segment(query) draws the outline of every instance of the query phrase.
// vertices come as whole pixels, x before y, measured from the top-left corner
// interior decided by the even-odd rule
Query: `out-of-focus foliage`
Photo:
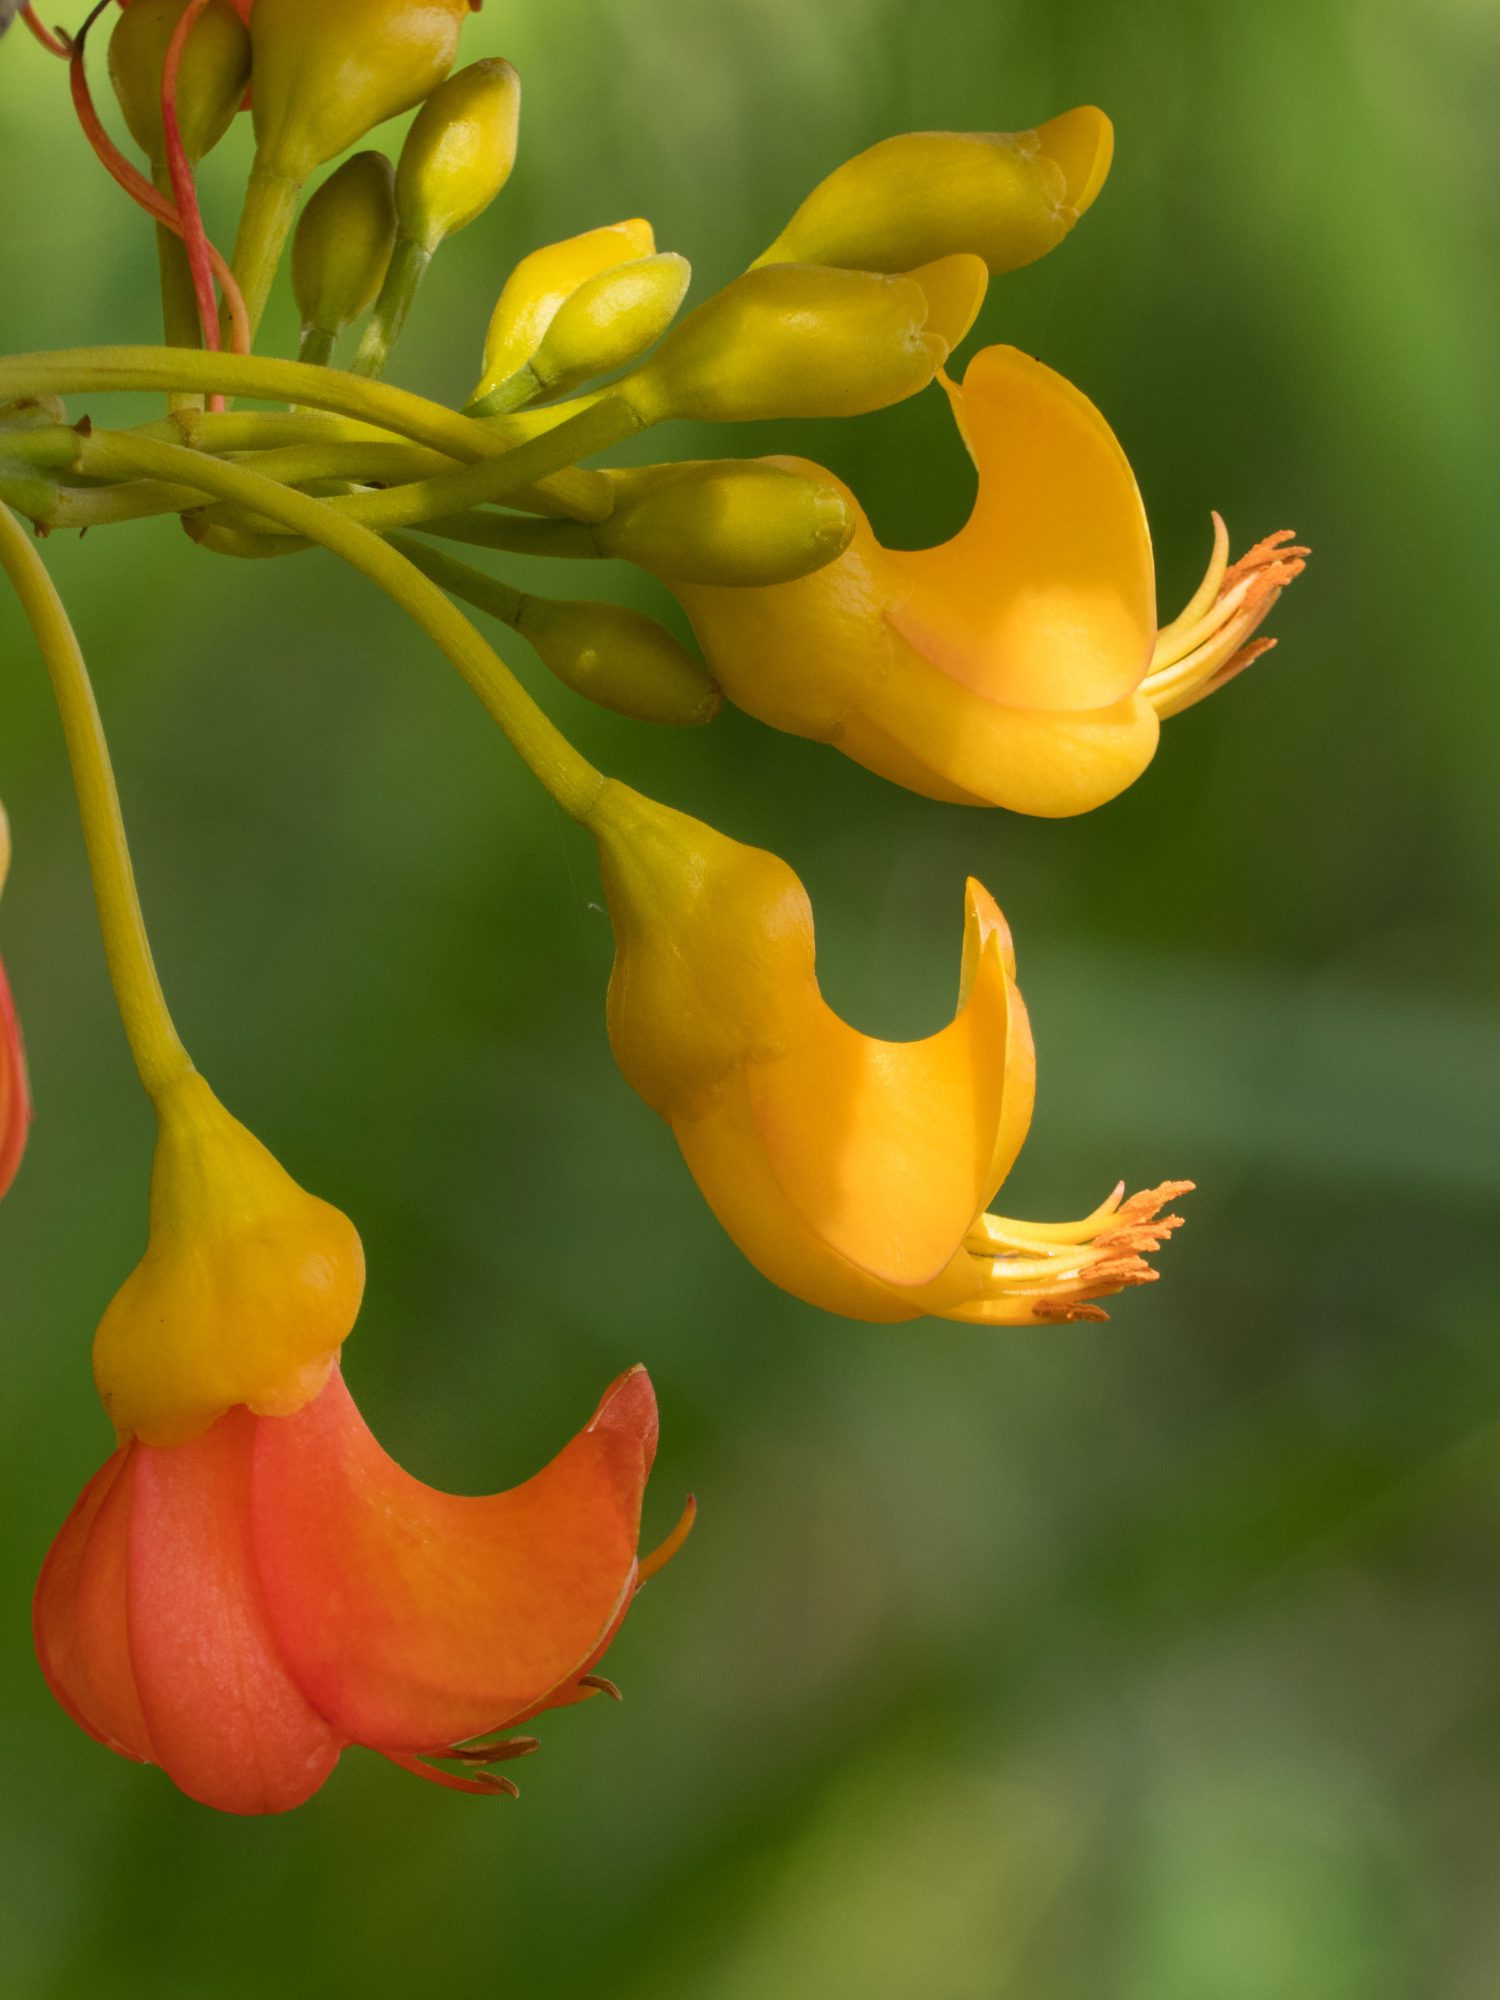
[[[712,286],[765,245],[805,191],[842,156],[903,127],[1022,128],[1079,100],[1103,103],[1119,126],[1112,182],[1055,256],[995,285],[978,334],[1036,351],[1099,401],[1131,454],[1151,509],[1168,609],[1202,570],[1215,503],[1240,541],[1292,524],[1317,558],[1273,618],[1282,648],[1232,690],[1176,722],[1145,781],[1088,820],[1056,825],[932,806],[730,712],[691,742],[615,721],[523,669],[592,754],[635,783],[789,856],[815,894],[829,997],[870,1031],[920,1033],[951,1004],[963,871],[988,881],[1014,923],[1042,1061],[1038,1125],[1006,1205],[1039,1214],[1082,1213],[1119,1174],[1200,1180],[1160,1287],[1122,1299],[1110,1325],[1014,1335],[831,1323],[764,1285],[710,1223],[669,1141],[611,1067],[601,1006],[611,950],[588,845],[546,802],[442,663],[358,580],[311,553],[276,569],[212,559],[160,522],[48,546],[98,675],[163,966],[186,1035],[227,1103],[365,1231],[373,1288],[346,1365],[363,1407],[402,1461],[444,1486],[482,1490],[529,1470],[628,1362],[650,1363],[664,1410],[651,1524],[664,1533],[691,1483],[702,1525],[610,1654],[628,1700],[552,1720],[516,1803],[455,1800],[361,1756],[290,1820],[220,1821],[90,1743],[50,1704],[27,1648],[27,1599],[46,1541],[109,1441],[87,1377],[92,1324],[142,1245],[149,1129],[110,1011],[55,722],[18,617],[0,604],[0,780],[16,834],[4,949],[29,1025],[40,1121],[0,1223],[0,1990],[25,2000],[243,2000],[325,1994],[825,2000],[1490,2000],[1499,1956],[1500,1359],[1495,1217],[1500,1191],[1500,833],[1492,548],[1500,26],[1485,0],[1268,0],[1248,16],[1180,0],[829,0],[494,0],[465,32],[467,54],[504,53],[525,77],[528,128],[503,202],[438,258],[394,375],[455,400],[468,391],[502,270],[535,244],[637,212]],[[69,129],[62,70],[17,32],[2,48],[3,349],[156,337],[152,238]],[[937,391],[860,424],[682,435],[681,450],[805,450],[851,480],[887,540],[928,541],[958,523],[971,489]],[[210,225],[229,235],[243,134],[204,171]],[[296,331],[284,288],[270,330],[285,352]]]

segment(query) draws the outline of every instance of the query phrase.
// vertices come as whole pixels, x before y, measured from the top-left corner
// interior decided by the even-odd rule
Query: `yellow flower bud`
[[[508,278],[495,307],[486,336],[482,376],[474,398],[480,400],[527,365],[560,308],[579,287],[598,274],[653,255],[655,248],[652,226],[641,218],[599,228],[543,247],[523,258]]]
[[[975,252],[995,274],[1014,270],[1044,255],[1066,235],[1102,188],[1112,159],[1113,131],[1109,119],[1094,107],[1079,107],[1031,131],[1016,134],[908,133],[883,141],[840,166],[808,196],[758,264],[810,263],[887,272],[900,272],[959,251]]]
[[[559,307],[529,364],[539,388],[562,390],[623,366],[654,343],[672,323],[690,284],[691,267],[686,259],[674,253],[663,253],[615,266],[584,281]]]
[[[319,165],[343,153],[377,125],[422,101],[449,74],[461,26],[472,0],[255,0],[251,18],[254,84],[252,108],[262,172],[297,186]]]
[[[270,1415],[290,1415],[316,1396],[355,1320],[364,1284],[363,1252],[354,1226],[336,1209],[303,1191],[254,1137],[224,1110],[202,1078],[192,1074],[159,1103],[160,1129],[152,1180],[150,1236],[145,1256],[105,1312],[94,1345],[94,1379],[118,1434],[154,1445],[178,1444],[196,1436],[236,1404]]]
[[[976,295],[986,276],[978,259],[944,260],[924,272],[898,276],[785,263],[747,272],[687,316],[627,387],[630,400],[645,422],[677,417],[717,421],[800,416],[850,416],[881,408],[913,394],[928,384],[947,358],[958,319],[952,301],[958,292]]]
[[[738,1067],[778,1055],[816,991],[811,904],[794,871],[776,855],[740,844],[702,823],[610,781],[589,816],[617,946],[606,1011],[611,1045],[622,1073],[647,1103],[668,1119],[701,1114]]]
[[[371,150],[353,155],[325,180],[304,206],[294,237],[291,260],[292,287],[304,328],[331,338],[371,308],[384,278],[396,236],[395,173],[385,154]]]
[[[249,32],[229,0],[211,0],[189,33],[178,74],[176,104],[184,152],[190,163],[205,157],[226,133],[243,100],[250,75],[251,47]],[[154,165],[165,157],[161,107],[162,74],[168,47],[188,0],[134,0],[120,14],[110,38],[108,60],[111,82],[131,136]]]
[[[553,675],[576,692],[606,708],[638,720],[671,726],[699,726],[713,719],[722,705],[722,694],[702,663],[655,620],[636,610],[607,603],[525,597],[515,623]]]
[[[520,77],[507,61],[486,58],[467,67],[436,88],[418,111],[403,146],[396,174],[396,203],[401,234],[430,254],[443,240],[477,218],[504,187],[515,163],[521,95]]]
[[[602,554],[633,562],[670,582],[744,587],[786,582],[805,576],[837,558],[850,543],[855,513],[835,484],[767,461],[694,461],[610,472],[617,498],[611,514],[591,531]]]

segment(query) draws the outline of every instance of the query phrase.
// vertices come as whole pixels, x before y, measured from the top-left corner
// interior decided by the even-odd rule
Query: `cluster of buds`
[[[1226,683],[1271,643],[1254,634],[1307,553],[1276,534],[1233,563],[1219,516],[1207,575],[1178,618],[1159,622],[1149,525],[1127,457],[1098,409],[1043,361],[994,345],[955,365],[992,281],[1054,250],[1101,193],[1114,147],[1108,118],[1084,106],[1022,133],[898,135],[837,167],[739,276],[685,313],[691,266],[634,217],[529,250],[476,323],[477,380],[441,403],[383,381],[433,255],[497,199],[517,166],[521,80],[497,57],[454,69],[467,0],[121,0],[108,69],[142,171],[109,140],[85,75],[86,33],[55,39],[94,150],[157,224],[166,343],[0,359],[0,498],[43,531],[173,515],[205,551],[263,561],[321,545],[380,587],[454,663],[543,785],[595,841],[617,947],[606,1018],[621,1073],[670,1127],[712,1214],[771,1283],[828,1312],[875,1323],[936,1317],[994,1328],[1104,1318],[1099,1300],[1151,1281],[1187,1181],[1114,1194],[1081,1220],[1038,1224],[993,1209],[1032,1121],[1036,1061],[1009,928],[986,888],[968,883],[957,1011],[928,1038],[895,1044],[853,1030],[821,996],[809,897],[787,861],[632,791],[594,768],[523,690],[459,606],[498,619],[572,691],[644,722],[701,727],[729,700],[774,728],[823,742],[912,794],[1054,818],[1100,807],[1143,774],[1165,720]],[[37,1648],[62,1706],[100,1740],[226,1811],[276,1811],[307,1797],[351,1743],[463,1790],[515,1789],[492,1767],[536,1745],[505,1731],[610,1687],[595,1670],[637,1589],[679,1547],[693,1510],[652,1557],[637,1552],[657,1411],[644,1370],[626,1372],[573,1443],[527,1485],[484,1501],[458,1500],[413,1481],[373,1442],[344,1386],[341,1356],[362,1300],[364,1255],[352,1223],[300,1187],[209,1090],[176,1038],[146,942],[109,762],[76,640],[32,542],[0,506],[0,561],[30,618],[62,709],[121,1018],[159,1123],[147,1249],[98,1328],[94,1375],[118,1442],[54,1544],[36,1599]],[[937,386],[979,471],[970,520],[937,548],[885,549],[850,488],[807,459],[586,463],[670,422],[859,417]],[[637,565],[675,596],[699,649],[638,609],[522,591],[443,545]],[[256,149],[232,256],[215,249],[198,206],[192,169],[249,104]],[[31,1107],[15,1011],[0,968],[0,1195],[18,1167]],[[61,398],[107,389],[166,393],[171,416],[117,432],[69,419]],[[296,360],[255,351],[262,312],[286,248],[302,331]],[[363,142],[405,111],[415,112],[395,157]],[[286,407],[229,410],[233,396]]]

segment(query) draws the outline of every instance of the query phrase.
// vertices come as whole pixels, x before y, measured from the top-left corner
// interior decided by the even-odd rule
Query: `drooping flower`
[[[32,1110],[23,1042],[19,1021],[3,963],[0,959],[0,1198],[8,1191],[18,1171],[25,1147]],[[10,862],[10,837],[7,816],[0,805],[0,893],[4,888]]]
[[[927,1039],[897,1044],[858,1033],[824,1002],[816,978],[812,910],[802,883],[778,856],[742,845],[618,785],[608,785],[591,815],[617,947],[608,1003],[610,1042],[627,1081],[668,1121],[700,1189],[728,1234],[767,1278],[813,1305],[856,1319],[894,1323],[923,1315],[1009,1326],[1105,1316],[1094,1300],[1157,1276],[1145,1259],[1179,1224],[1160,1210],[1192,1184],[1172,1181],[1123,1201],[1124,1186],[1078,1223],[1030,1224],[988,1212],[1026,1137],[1034,1100],[1034,1052],[1008,932],[997,905],[978,883],[969,883],[959,1004],[953,1021]]]
[[[645,1370],[632,1369],[611,1388],[588,1425],[541,1473],[517,1488],[481,1499],[446,1495],[407,1475],[374,1441],[345,1387],[337,1352],[358,1308],[364,1266],[357,1235],[338,1211],[304,1193],[193,1075],[166,1093],[153,1187],[151,1246],[107,1314],[96,1345],[96,1376],[121,1440],[60,1531],[39,1580],[34,1613],[38,1655],[54,1695],[80,1725],[119,1754],[160,1765],[189,1796],[225,1811],[260,1814],[296,1806],[323,1783],[344,1747],[364,1744],[417,1774],[470,1791],[514,1790],[489,1767],[536,1746],[528,1737],[496,1737],[541,1712],[610,1688],[593,1673],[641,1582],[681,1538],[642,1565],[637,1554],[641,1501],[658,1434],[655,1401]]]
[[[37,1652],[52,1692],[80,1726],[118,1754],[160,1766],[188,1796],[229,1813],[270,1813],[299,1805],[325,1781],[345,1746],[366,1745],[419,1775],[469,1790],[514,1789],[488,1767],[536,1746],[528,1737],[491,1740],[542,1712],[610,1687],[592,1675],[644,1575],[636,1556],[641,1497],[656,1441],[655,1401],[645,1371],[635,1368],[608,1392],[591,1422],[540,1474],[513,1490],[478,1499],[440,1493],[405,1473],[372,1438],[335,1367],[318,1396],[292,1416],[257,1416],[239,1405],[192,1441],[158,1448],[133,1440],[114,1453],[86,1488],[47,1557],[34,1604]]]
[[[910,551],[883,548],[847,488],[857,527],[850,548],[829,566],[797,581],[753,590],[676,585],[716,678],[732,701],[773,726],[830,743],[864,766],[927,797],[1049,816],[1080,814],[1116,796],[1143,772],[1156,750],[1160,723],[1223,685],[1275,642],[1252,637],[1307,555],[1283,532],[1230,565],[1224,526],[1216,515],[1214,556],[1202,584],[1180,616],[1159,630],[1150,534],[1141,496],[1123,451],[1097,408],[1058,374],[1011,347],[979,352],[949,398],[980,477],[974,510],[956,537],[934,548]]]

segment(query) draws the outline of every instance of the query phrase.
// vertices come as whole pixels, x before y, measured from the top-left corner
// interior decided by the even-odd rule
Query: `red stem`
[[[183,222],[182,234],[191,269],[205,348],[216,350],[219,345],[217,307],[205,233],[191,169],[183,147],[176,98],[180,65],[188,36],[206,7],[208,0],[189,0],[173,31],[166,51],[161,81],[161,109],[166,158],[177,211]]]
[[[70,49],[68,42],[44,26],[36,15],[31,4],[26,4],[20,10],[21,18],[39,43],[51,53],[65,59],[70,55]]]
[[[174,204],[166,200],[114,145],[100,121],[89,90],[83,60],[87,31],[109,0],[102,0],[75,40],[70,51],[70,91],[80,124],[97,158],[114,180],[146,213],[181,237],[186,235]],[[250,351],[249,323],[242,294],[227,261],[210,241],[206,245],[208,258],[225,300],[231,323],[231,349],[242,354]]]

